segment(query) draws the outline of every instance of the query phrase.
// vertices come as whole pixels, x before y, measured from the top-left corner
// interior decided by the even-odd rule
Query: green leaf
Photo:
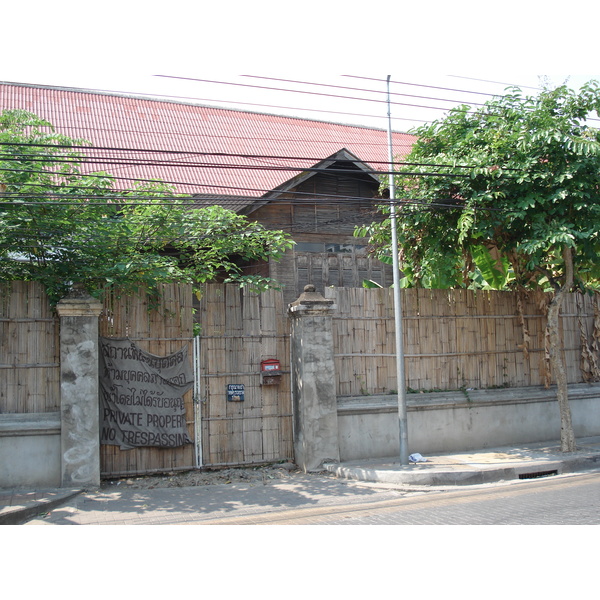
[[[471,248],[473,259],[485,282],[490,289],[501,290],[505,288],[508,280],[508,261],[497,256],[493,256],[489,249],[482,245]]]
[[[394,261],[393,256],[387,255],[381,255],[377,258],[383,263],[389,265],[393,265]]]
[[[363,288],[371,289],[378,288],[382,288],[383,286],[376,282],[371,280],[363,280],[362,284]]]
[[[470,209],[465,209],[461,214],[458,220],[458,229],[459,233],[458,240],[459,244],[462,244],[468,236],[473,226],[475,218],[475,214],[474,210]]]

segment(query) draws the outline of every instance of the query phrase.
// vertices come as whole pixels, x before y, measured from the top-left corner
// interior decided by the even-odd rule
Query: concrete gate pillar
[[[100,485],[100,451],[99,418],[98,358],[98,317],[103,308],[101,303],[92,297],[80,286],[74,286],[70,294],[57,303],[57,312],[60,318],[61,412],[61,485],[65,487],[96,487]]]
[[[298,299],[289,305],[288,312],[291,319],[291,342],[294,415],[294,443],[296,464],[306,472],[318,470],[325,461],[339,461],[339,449],[335,373],[333,353],[332,316],[335,309],[332,300],[325,299],[312,285],[307,285]]]

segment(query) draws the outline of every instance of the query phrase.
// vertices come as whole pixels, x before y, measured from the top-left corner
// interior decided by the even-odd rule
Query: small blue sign
[[[244,384],[227,384],[227,400],[234,402],[240,402],[244,401]]]

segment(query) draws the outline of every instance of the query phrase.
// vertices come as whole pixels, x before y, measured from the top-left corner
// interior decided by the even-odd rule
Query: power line
[[[467,178],[471,175],[465,174],[434,172],[424,173],[416,171],[392,171],[364,170],[353,172],[343,168],[301,167],[286,166],[242,165],[202,163],[183,163],[169,166],[181,166],[199,168],[222,169],[232,169],[240,171],[271,171],[320,173],[329,175],[342,174],[355,177],[360,174],[380,176],[384,175],[449,177],[454,178]],[[156,180],[148,180],[133,178],[125,178],[103,174],[93,174],[65,173],[60,171],[23,169],[12,169],[1,167],[0,171],[36,174],[67,176],[93,177],[105,179],[122,179],[160,183]],[[119,162],[118,165],[125,166],[166,166],[159,163],[149,163]],[[110,160],[98,160],[96,161],[80,161],[72,164],[111,164]],[[180,185],[207,187],[213,187],[209,184],[200,184],[189,182],[185,183],[179,182],[163,182]],[[61,163],[57,160],[50,161],[42,160],[42,162]],[[476,167],[462,167],[471,169]],[[416,166],[410,164],[406,166]],[[425,164],[421,166],[431,166]]]
[[[293,111],[314,112],[324,114],[336,114],[357,117],[364,117],[374,119],[386,118],[385,115],[367,114],[301,107],[274,105],[262,103],[257,103],[235,100],[211,99],[176,95],[154,94],[138,92],[133,95],[137,97],[144,96],[151,100],[173,99],[174,100],[184,100],[200,102],[209,102],[221,104],[231,104],[249,106],[255,106],[265,108],[273,108]],[[127,92],[123,92],[98,89],[93,90],[84,90],[90,92],[132,95]],[[420,119],[404,117],[392,117],[397,121],[426,122],[426,119]],[[236,110],[215,106],[204,106],[207,108],[226,110]],[[372,127],[361,125],[357,127],[363,127],[372,128]],[[298,117],[283,117],[286,118],[300,118]],[[345,125],[354,127],[358,125]],[[336,124],[343,125],[341,122]]]
[[[187,138],[204,138],[230,140],[252,141],[275,142],[281,143],[288,142],[317,143],[331,143],[332,139],[311,139],[306,137],[296,138],[288,136],[275,138],[255,135],[241,136],[223,135],[219,135],[212,133],[190,133],[183,131],[169,131],[170,137]],[[120,134],[124,133],[129,134],[143,135],[151,133],[147,130],[115,128],[108,129],[83,125],[75,127],[66,123],[60,125],[60,130],[74,130],[78,132],[84,131],[93,133],[100,132],[116,134]],[[368,129],[372,131],[383,131],[376,128],[356,125],[346,125],[339,123],[332,123],[333,125],[348,128]],[[362,145],[374,147],[387,145],[383,142],[372,142],[361,142]],[[415,137],[411,134],[395,131],[396,135],[401,135],[409,137]],[[298,117],[290,117],[274,115],[282,118],[300,120]],[[215,108],[215,110],[229,110],[227,109]],[[247,113],[254,115],[259,113]]]
[[[268,188],[252,188],[228,185],[218,185],[214,183],[199,183],[126,177],[100,173],[67,173],[47,169],[41,170],[1,167],[0,171],[19,173],[27,173],[33,175],[56,175],[60,177],[95,179],[181,186],[227,190],[231,193],[235,192],[264,194],[276,193],[276,189]],[[366,175],[382,176],[389,173],[388,171],[370,170],[357,170],[311,167],[238,165],[215,163],[178,163],[177,166],[199,168],[207,168],[212,170],[225,169],[234,169],[238,171],[259,171],[310,172],[327,176],[333,178],[337,175],[342,175],[347,179],[360,181]],[[120,166],[139,166],[149,167],[164,164],[153,161],[117,161],[110,159],[87,160],[83,161],[78,157],[76,164],[114,164]],[[392,173],[401,176],[434,177],[466,178],[471,175],[456,173],[430,172],[399,170]],[[477,167],[465,165],[449,165],[433,163],[412,163],[397,161],[398,166],[433,168],[472,169]],[[71,181],[65,181],[62,186],[58,183],[54,185],[58,189],[63,189],[67,186],[71,189],[78,189],[89,190],[89,186],[77,186]],[[26,182],[20,185],[37,186],[43,187],[43,184]],[[44,159],[38,159],[43,162],[60,163],[59,160],[48,161]],[[323,197],[330,197],[332,194],[323,194]],[[106,188],[100,188],[105,195]],[[298,195],[304,192],[293,192]],[[318,194],[310,193],[313,197]],[[518,169],[504,169],[513,171]],[[168,166],[174,166],[173,162]]]
[[[204,198],[189,197],[188,201],[174,203],[172,197],[166,196],[158,197],[149,202],[147,197],[115,196],[100,196],[103,202],[90,199],[90,195],[81,195],[77,196],[65,195],[65,200],[56,200],[57,194],[52,194],[49,199],[48,195],[17,194],[9,196],[5,193],[0,196],[0,207],[11,208],[38,206],[42,207],[65,206],[107,207],[107,202],[115,203],[113,208],[125,207],[164,206],[179,208],[208,208],[214,205],[225,206],[230,205],[239,207],[240,199],[216,198],[211,198],[211,204],[206,204]],[[325,196],[317,194],[312,194],[305,198],[284,198],[262,199],[274,204],[288,204],[296,206],[311,205],[320,200],[327,200],[328,205],[352,206],[372,203],[376,204],[385,202],[385,199],[377,198],[337,196]],[[9,202],[1,200],[8,197]],[[36,200],[36,198],[46,198],[43,200]]]
[[[243,77],[247,77],[292,83],[304,85],[327,87],[339,89],[372,93],[387,94],[386,90],[374,90],[370,89],[349,87],[336,85],[292,80],[281,79],[277,78],[248,75],[242,75]],[[399,96],[422,99],[456,103],[456,100],[452,99],[447,99],[436,97],[414,95],[397,92],[391,92],[390,96]],[[459,91],[457,90],[450,90],[447,88],[435,88],[438,89],[443,89],[446,91]],[[470,103],[482,106],[484,105],[480,103]],[[393,82],[397,84],[402,82]],[[423,86],[426,87],[434,87],[432,86]],[[419,84],[411,84],[415,86]],[[384,80],[376,80],[379,81],[386,81]]]
[[[213,205],[200,206],[200,199],[189,198],[189,202],[179,203],[167,202],[140,202],[127,196],[111,196],[107,199],[123,201],[109,206],[104,203],[91,201],[83,203],[74,201],[69,195],[69,202],[48,200],[42,201],[4,202],[0,201],[0,209],[14,208],[12,209],[26,208],[45,207],[58,208],[80,207],[87,208],[112,208],[119,216],[121,208],[151,206],[166,206],[175,210],[183,208],[209,208]],[[463,210],[466,206],[458,203],[453,199],[428,199],[409,197],[403,197],[392,200],[384,198],[351,197],[341,196],[334,198],[327,196],[326,200],[330,201],[327,205],[317,204],[316,209],[327,210],[327,206],[332,205],[366,208],[368,204],[374,207],[384,207],[394,202],[401,207],[417,206],[427,208],[447,208],[453,210]],[[267,199],[269,202],[302,206],[312,206],[318,198],[287,198]],[[509,212],[513,209],[478,206],[468,206],[469,210],[492,212]],[[219,199],[218,206],[229,203],[239,204],[239,201],[223,199]],[[157,200],[173,200],[169,196]],[[138,219],[146,219],[145,215],[138,215]],[[81,196],[80,199],[87,200],[90,196]],[[24,198],[30,198],[30,195],[23,195]],[[128,214],[127,218],[135,218]],[[0,193],[0,198],[6,195]],[[109,220],[113,217],[105,217]],[[142,196],[141,199],[148,200]]]
[[[8,161],[67,162],[76,164],[87,163],[160,166],[195,166],[221,168],[238,168],[242,170],[246,168],[272,170],[286,169],[286,167],[240,165],[218,162],[212,163],[174,162],[174,160],[160,161],[141,158],[126,159],[118,157],[110,157],[78,155],[72,156],[57,154],[53,155],[41,154],[24,154],[10,153],[0,155],[0,160]],[[68,151],[72,149],[97,150],[115,152],[149,154],[165,154],[192,157],[196,156],[226,158],[240,158],[260,160],[277,160],[309,162],[313,165],[328,159],[311,157],[272,155],[241,153],[166,150],[82,145],[58,146],[50,144],[0,142],[0,146],[15,147],[37,147]],[[351,164],[360,167],[359,173],[386,173],[382,171],[372,171],[364,170],[360,165],[388,165],[467,169],[480,168],[475,166],[455,164],[423,163],[398,160],[396,161],[370,160],[366,161],[341,158],[333,159],[337,162]],[[309,170],[316,167],[291,167],[290,170]],[[331,172],[331,167],[315,169]],[[345,169],[348,174],[352,172]]]
[[[454,75],[449,75],[449,77],[464,79],[473,81],[477,81],[485,83],[490,83],[498,85],[502,85],[512,87],[516,87],[530,89],[539,91],[541,88],[538,87],[526,86],[516,84],[501,82],[492,81],[488,80],[462,76]]]
[[[382,103],[387,103],[387,101],[369,98],[348,96],[282,88],[246,84],[231,82],[208,80],[197,78],[167,75],[156,75],[160,77],[223,85],[238,86],[257,89],[313,95],[349,100]],[[378,94],[385,92],[381,90],[374,90],[319,83],[249,75],[241,75],[247,77],[305,85],[325,87]],[[500,96],[503,94],[494,94],[483,92],[455,89],[447,87],[419,84],[397,81],[392,81],[396,84],[422,87],[449,92],[483,95],[489,97]],[[455,99],[412,95],[395,92],[390,95],[411,97],[446,102],[451,102],[455,105],[468,104],[464,112],[469,112],[470,106],[486,106],[481,103],[471,101],[462,103]],[[391,104],[417,108],[448,111],[449,108],[397,102],[391,102]],[[382,82],[385,80],[375,78],[343,75],[347,77]],[[539,89],[515,84],[504,84],[504,85],[522,88]],[[405,120],[416,121],[423,121],[420,119],[413,119],[405,118]],[[487,82],[498,84],[500,82]]]
[[[84,145],[74,144],[66,145],[46,144],[31,142],[0,142],[0,146],[19,147],[33,147],[50,148],[58,150],[82,149],[103,150],[123,152],[163,153],[179,155],[233,157],[271,159],[298,160],[321,162],[327,159],[313,157],[286,155],[276,155],[243,153],[221,152],[193,151],[194,150],[174,150],[143,148]],[[366,162],[359,159],[355,161],[348,159],[342,159],[346,162],[357,162],[361,163]],[[368,161],[371,162],[389,164],[389,161]]]
[[[310,82],[301,82],[305,85],[321,85],[327,87],[335,87],[328,84],[314,84]],[[242,84],[237,84],[229,82],[213,82],[218,83],[230,85],[244,85]],[[365,90],[371,93],[380,93],[382,90]],[[283,90],[286,91],[292,91],[298,93],[306,93],[301,90]],[[441,98],[439,100],[446,102],[454,101]],[[454,90],[466,93],[471,93],[467,90]],[[440,89],[448,90],[451,88],[441,88]],[[88,128],[94,131],[100,130],[96,129]],[[241,137],[237,139],[250,139],[248,138],[241,138]],[[200,81],[210,81],[208,80],[197,80]],[[438,86],[428,86],[431,87],[440,87]],[[419,84],[410,84],[413,85],[421,85]],[[62,128],[70,128],[66,126]],[[367,79],[374,79],[372,78],[364,78]],[[337,87],[344,87],[342,86],[334,86]],[[350,89],[357,89],[355,88],[347,88]],[[403,83],[402,81],[397,83]],[[278,89],[277,87],[272,89]],[[271,139],[270,137],[265,139]],[[142,132],[137,131],[141,134]],[[169,75],[165,77],[170,77]],[[352,75],[348,77],[353,77]],[[176,135],[181,135],[180,133]]]
[[[282,79],[247,75],[243,75],[243,77],[254,77],[259,79],[263,79],[308,85],[327,87],[372,93],[387,93],[383,90],[370,90],[362,88],[356,88],[327,84]],[[404,85],[410,85],[455,92],[471,94],[477,94],[494,97],[502,95],[488,93],[464,90],[458,90],[450,88],[394,81],[393,83]],[[396,96],[404,96],[432,100],[447,102],[451,102],[456,105],[460,105],[462,103],[454,99],[447,99],[435,97],[419,96],[393,92],[389,95]],[[514,84],[495,82],[472,78],[464,78],[484,82],[521,88],[525,87],[529,89],[540,90],[540,88],[536,88]],[[485,104],[471,101],[466,103],[470,106],[464,111],[468,113],[471,106],[485,106]],[[417,105],[407,105],[421,108],[429,108],[439,110],[449,110],[448,108],[438,107],[432,107]],[[342,98],[380,102],[386,102],[384,101],[362,98],[351,98],[340,96]],[[288,91],[305,93],[299,90],[281,90],[278,88],[273,88],[279,91]],[[371,78],[361,78],[384,82],[386,80]],[[392,102],[391,104],[406,105],[403,103],[396,103]],[[345,75],[345,77],[354,77],[356,76]],[[311,92],[304,92],[310,94]]]
[[[384,100],[346,96],[301,90],[252,85],[248,84],[210,80],[188,77],[165,75],[155,75],[161,77],[181,80],[196,81],[202,83],[210,83],[214,84],[238,86],[266,90],[287,92],[321,96],[338,99],[343,99],[387,104],[387,100]],[[448,110],[448,107],[435,107],[424,105],[411,104],[398,102],[391,102],[391,104],[401,106],[407,106],[417,108],[437,110]]]
[[[109,164],[123,168],[129,166],[144,166],[148,167],[157,166],[172,166],[177,167],[182,166],[199,168],[249,170],[262,171],[293,170],[283,166],[274,166],[268,167],[252,165],[212,164],[214,163],[204,164],[186,162],[166,161],[161,162],[144,159],[133,159],[128,162],[122,159],[113,158],[109,163],[106,159],[96,158],[95,162],[92,158],[85,158],[84,162],[91,164]],[[165,181],[164,183],[174,185],[184,185],[226,189],[244,189],[249,192],[250,188],[238,188],[231,186],[217,186],[209,184],[197,184]],[[237,155],[246,158],[251,156],[255,160],[304,160],[298,157],[280,157],[265,155]],[[109,175],[112,179],[143,182],[154,182],[154,179],[145,179],[129,177],[118,177]],[[388,171],[362,171],[363,173],[381,175],[385,175]],[[453,174],[430,173],[431,176],[445,176],[456,177],[459,175]],[[399,162],[395,164],[425,166],[418,163]],[[426,176],[429,174],[405,172],[400,174]],[[322,172],[321,174],[332,175],[336,173],[330,169]],[[449,165],[427,165],[436,168],[447,168]],[[188,151],[180,153],[190,156],[195,155]],[[307,168],[293,167],[297,170],[307,171]],[[381,163],[386,164],[382,161],[369,161],[373,164]],[[468,166],[458,166],[458,168],[475,168]],[[134,151],[127,149],[119,149],[123,151]],[[344,172],[345,176],[350,176],[348,172]],[[82,147],[89,150],[89,145]],[[200,153],[200,155],[210,155],[207,153]],[[93,147],[98,150],[103,147]],[[261,190],[267,193],[271,190]],[[326,84],[313,84],[317,86]],[[160,150],[160,152],[173,152]],[[137,149],[138,152],[146,151]],[[225,157],[225,152],[220,154]],[[159,152],[150,150],[147,152]],[[88,177],[97,175],[85,175]]]

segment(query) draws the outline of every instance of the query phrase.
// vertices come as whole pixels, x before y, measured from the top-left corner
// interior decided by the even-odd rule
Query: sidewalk
[[[391,458],[347,462],[325,465],[325,469],[340,480],[389,484],[401,487],[474,485],[492,482],[534,478],[590,470],[600,469],[600,437],[577,439],[578,450],[571,454],[561,454],[559,444],[530,444],[517,447],[489,449],[469,452],[424,456],[425,461],[402,466],[397,459]],[[85,490],[72,489],[29,490],[0,490],[0,524],[20,524],[63,505],[71,503],[76,506]],[[194,495],[205,495],[201,502],[205,503],[210,489],[218,486],[205,486],[204,491],[197,488],[167,488],[144,491],[145,497],[152,497],[156,506],[186,502],[186,510],[193,510]],[[127,512],[139,512],[139,507],[127,499],[106,493],[102,500],[104,507],[112,502],[111,519],[135,523],[134,515],[129,519]],[[257,489],[251,491],[250,486],[226,486],[232,493],[231,498],[218,500],[226,505],[240,504],[244,494],[253,494],[252,498],[257,504],[262,501]],[[333,497],[337,492],[330,483],[326,485],[308,475],[301,481],[310,482],[313,498],[310,502],[317,501],[319,495]],[[274,491],[267,499],[275,505],[278,501]],[[285,485],[291,489],[295,483],[293,479]],[[290,495],[282,487],[280,493]],[[164,522],[157,518],[156,523]]]
[[[600,469],[600,436],[577,439],[577,452],[566,454],[560,453],[560,443],[541,443],[464,452],[424,456],[425,462],[418,462],[403,466],[397,458],[378,459],[366,461],[351,461],[340,464],[325,465],[328,471],[340,477],[356,480],[395,484],[429,486],[472,485],[512,479],[528,479],[550,475],[568,473],[593,469]]]

